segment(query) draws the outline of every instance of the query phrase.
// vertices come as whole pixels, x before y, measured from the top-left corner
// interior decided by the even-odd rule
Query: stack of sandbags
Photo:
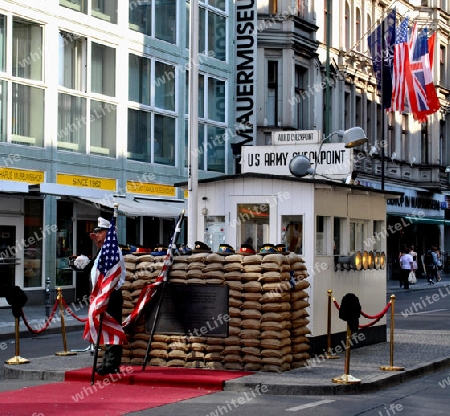
[[[173,263],[170,269],[169,274],[169,280],[171,283],[182,284],[187,284],[187,275],[188,267],[189,261],[188,263],[189,256],[174,256]]]
[[[233,255],[223,256],[223,274],[224,282],[229,288],[229,322],[228,320],[229,328],[229,336],[240,336],[241,326],[241,307],[243,302],[242,299],[242,290],[243,286],[241,281],[242,271],[241,260],[242,262],[242,256],[238,254],[231,254]]]
[[[188,336],[187,340],[188,344],[188,353],[186,358],[186,362],[185,366],[191,368],[205,368],[205,353],[207,346],[207,342],[205,337]]]
[[[149,365],[154,366],[167,366],[168,357],[168,353],[170,338],[168,335],[160,334],[154,334],[151,345],[151,349],[149,353],[150,360],[149,361]],[[148,338],[147,341],[148,344]]]
[[[205,363],[206,368],[221,370],[225,368],[222,362],[223,358],[221,354],[225,347],[225,343],[223,338],[215,337],[206,337],[206,348],[204,357]]]
[[[223,265],[223,256],[215,253],[208,253],[204,260],[203,276],[206,284],[223,284],[225,280],[224,276]]]
[[[209,253],[195,253],[188,257],[187,258],[188,262],[187,273],[187,284],[205,284],[205,277],[203,271],[205,264],[205,259]]]
[[[168,341],[168,350],[167,367],[185,367],[189,351],[188,337],[183,335],[170,335]]]
[[[308,301],[309,295],[306,291],[310,285],[307,281],[308,274],[305,263],[301,256],[291,253],[289,256],[290,264],[294,286],[291,292],[291,297],[290,301],[291,305],[291,344],[293,361],[291,365],[292,368],[298,368],[304,366],[306,359],[310,357],[308,353],[309,347],[309,341],[307,337],[310,332],[307,326],[310,322],[308,318],[309,315],[305,309],[310,306]]]

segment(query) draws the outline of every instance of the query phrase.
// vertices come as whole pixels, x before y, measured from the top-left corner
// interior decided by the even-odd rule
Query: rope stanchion
[[[344,373],[342,376],[331,379],[334,383],[347,384],[358,384],[362,381],[361,380],[354,377],[349,374],[350,366],[350,345],[351,331],[349,326],[347,323],[347,325],[346,348],[345,346],[346,351],[344,369]]]
[[[328,300],[327,319],[327,351],[325,357],[325,359],[339,359],[340,357],[332,354],[331,341],[331,309],[332,291],[330,288],[327,292],[328,296]]]
[[[363,311],[361,311],[361,315],[366,318],[370,319],[374,319],[375,320],[367,324],[362,325],[358,325],[358,329],[359,327],[360,329],[372,326],[381,320],[383,317],[387,312],[391,306],[392,302],[393,301],[389,301],[383,310],[378,314],[373,316],[369,315]],[[337,299],[333,298],[333,302],[337,310],[340,310],[340,306],[336,300]]]
[[[56,290],[58,291],[57,300],[59,303],[60,310],[61,326],[63,342],[64,351],[60,352],[56,352],[55,355],[60,356],[64,356],[75,355],[78,353],[74,351],[68,351],[67,346],[66,332],[65,323],[64,312],[63,301],[62,290],[60,287]]]
[[[29,331],[35,334],[39,334],[46,330],[50,324],[55,314],[57,307],[57,301],[55,301],[52,311],[43,328],[36,330],[31,327],[25,316],[22,311],[22,318],[25,325]]]
[[[402,371],[405,369],[404,367],[394,366],[394,329],[395,301],[396,297],[393,293],[390,298],[392,306],[391,307],[390,331],[390,365],[388,366],[380,366],[380,369],[384,371]]]
[[[19,321],[20,317],[16,317],[15,320],[15,355],[14,357],[10,359],[5,361],[5,364],[16,365],[25,364],[31,362],[27,359],[22,357],[20,357],[20,340]],[[22,317],[23,315],[23,310],[22,312]]]

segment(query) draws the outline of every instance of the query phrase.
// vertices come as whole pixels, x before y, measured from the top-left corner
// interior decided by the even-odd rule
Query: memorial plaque
[[[193,284],[189,285],[181,284],[172,284],[168,283],[165,288],[155,332],[160,334],[214,337],[228,337],[229,305],[229,288],[225,285],[213,285]],[[147,333],[150,333],[154,322],[157,305],[153,303],[150,311],[146,315],[146,322],[145,329]]]

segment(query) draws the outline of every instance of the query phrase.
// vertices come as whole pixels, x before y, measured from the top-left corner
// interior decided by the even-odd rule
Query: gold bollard
[[[29,360],[24,358],[20,357],[20,338],[19,323],[19,319],[21,318],[15,318],[15,357],[5,361],[5,364],[9,364],[13,365],[20,364],[25,364],[30,362]]]
[[[349,376],[350,362],[350,347],[351,331],[348,325],[347,323],[346,349],[346,352],[344,368],[344,373],[342,376],[331,379],[334,383],[347,384],[358,384],[362,381],[350,375]]]
[[[380,369],[386,371],[402,371],[406,369],[403,367],[395,366],[393,365],[394,361],[394,329],[395,301],[396,297],[393,293],[390,297],[391,301],[391,308],[390,331],[390,365],[388,366],[380,366]]]
[[[57,291],[58,291],[57,299],[59,302],[60,309],[61,325],[62,332],[63,342],[64,351],[60,352],[56,352],[55,355],[60,356],[76,355],[77,353],[74,351],[68,351],[67,348],[67,344],[65,326],[64,309],[62,301],[62,289],[58,287]]]
[[[339,359],[340,357],[336,355],[332,355],[331,352],[331,308],[332,294],[332,290],[327,290],[328,296],[328,301],[327,322],[327,350],[325,358],[328,359]]]

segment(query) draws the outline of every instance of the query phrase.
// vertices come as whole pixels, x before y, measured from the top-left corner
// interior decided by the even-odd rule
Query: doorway
[[[33,271],[33,263],[24,264],[24,250],[26,250],[26,245],[23,239],[23,219],[11,217],[0,217],[0,307],[9,306],[5,298],[6,290],[16,285],[23,287],[24,269]]]

